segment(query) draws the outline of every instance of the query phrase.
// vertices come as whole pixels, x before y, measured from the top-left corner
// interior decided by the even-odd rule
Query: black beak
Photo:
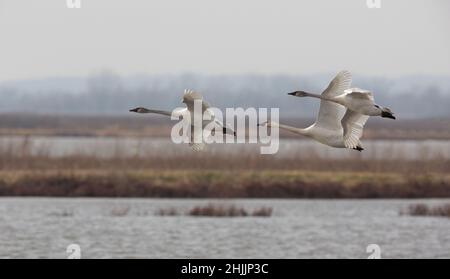
[[[137,112],[138,109],[136,108],[134,109],[130,109],[129,112]]]
[[[287,94],[290,95],[295,96],[296,94],[296,92],[292,92]]]
[[[388,118],[393,119],[395,120],[396,118],[392,113],[384,111],[382,111],[382,115],[380,115],[384,118]]]

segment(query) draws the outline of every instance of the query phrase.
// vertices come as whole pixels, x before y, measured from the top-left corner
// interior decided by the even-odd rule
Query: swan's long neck
[[[140,110],[136,112],[141,113],[152,113],[164,115],[171,116],[172,112],[160,110],[156,110],[152,109],[143,108]]]
[[[332,101],[336,101],[332,99],[327,97],[320,94],[309,93],[305,92],[305,94],[304,92],[305,96],[316,98],[323,100]]]
[[[309,135],[305,129],[298,128],[286,125],[277,123],[272,123],[272,126],[276,126],[275,125],[281,129],[289,131],[293,133],[300,134],[305,136],[309,136]]]

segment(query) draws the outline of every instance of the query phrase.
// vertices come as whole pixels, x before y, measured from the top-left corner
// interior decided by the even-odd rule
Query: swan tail
[[[259,124],[256,126],[260,126],[265,127],[263,126],[271,127],[278,126],[280,125],[276,122],[272,121],[265,121],[261,123],[257,123]]]

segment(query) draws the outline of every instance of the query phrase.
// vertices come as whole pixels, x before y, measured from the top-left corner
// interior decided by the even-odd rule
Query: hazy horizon
[[[314,118],[317,113],[319,101],[312,99],[299,99],[285,94],[297,90],[304,90],[317,93],[323,91],[335,74],[297,75],[265,75],[261,74],[233,75],[217,75],[189,74],[121,76],[112,72],[105,72],[87,77],[71,77],[13,81],[0,83],[0,113],[11,112],[19,112],[61,114],[111,114],[115,115],[126,114],[131,107],[142,106],[171,110],[181,105],[180,100],[185,88],[200,92],[211,105],[223,109],[227,107],[253,107],[280,108],[280,117],[293,117]],[[368,76],[354,75],[352,86],[368,89],[372,91],[378,104],[390,107],[400,118],[449,117],[450,97],[450,78],[435,76],[413,76],[398,78],[380,78]],[[428,99],[424,103],[424,95]]]

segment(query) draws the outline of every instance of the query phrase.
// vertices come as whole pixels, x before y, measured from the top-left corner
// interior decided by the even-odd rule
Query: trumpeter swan
[[[363,150],[360,140],[364,126],[369,116],[364,115],[350,110],[334,102],[331,102],[326,99],[342,94],[350,86],[351,80],[345,72],[341,72],[331,81],[329,85],[321,95],[321,99],[319,112],[315,123],[308,127],[303,129],[289,126],[270,121],[263,122],[260,126],[276,127],[295,133],[310,137],[321,143],[332,147],[341,148],[347,148],[354,149],[359,151]]]
[[[396,119],[392,112],[389,108],[378,106],[380,105],[375,104],[373,95],[370,91],[358,88],[352,88],[344,90],[340,95],[331,96],[327,96],[300,91],[296,91],[288,94],[298,97],[312,97],[337,103],[346,107],[351,110],[359,113],[364,115],[373,116],[380,116],[386,118]],[[338,75],[342,75],[346,80],[348,80],[349,86],[352,79],[351,73],[347,71],[343,71]]]
[[[191,128],[190,135],[190,145],[194,151],[200,151],[204,149],[205,145],[203,138],[203,133],[198,133],[194,133],[194,123],[195,125],[194,117],[200,117],[197,119],[202,119],[201,126],[202,124],[201,131],[203,131],[207,127],[211,127],[210,123],[215,122],[216,126],[222,128],[222,133],[227,134],[237,135],[228,125],[223,124],[220,120],[215,117],[214,112],[210,109],[210,105],[204,100],[200,93],[190,90],[185,90],[183,97],[183,102],[186,106],[186,108],[178,109],[172,112],[168,111],[149,109],[142,107],[138,107],[130,110],[130,112],[143,113],[152,113],[164,115],[169,116],[180,117],[187,121]],[[194,102],[197,100],[201,101],[202,106],[201,115],[195,115],[194,106]],[[211,120],[204,120],[203,116],[207,116],[205,118]]]

